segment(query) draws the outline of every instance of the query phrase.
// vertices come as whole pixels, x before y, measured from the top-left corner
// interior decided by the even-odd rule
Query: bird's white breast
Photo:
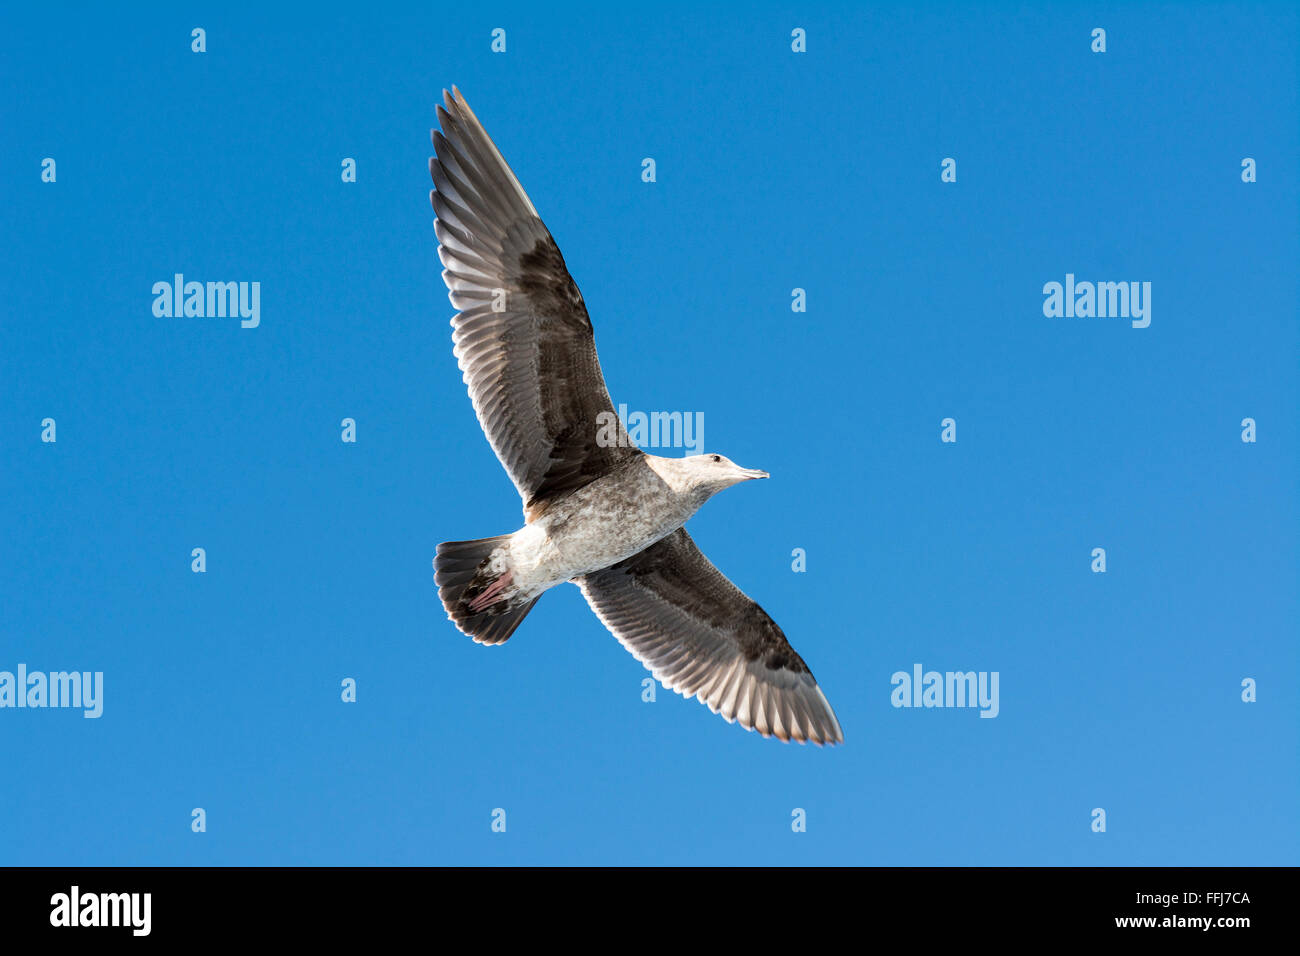
[[[543,516],[514,534],[510,546],[516,585],[526,592],[538,591],[614,564],[637,553],[682,526],[695,510],[689,496],[675,490],[644,462],[638,461],[630,468],[607,475],[553,505]]]

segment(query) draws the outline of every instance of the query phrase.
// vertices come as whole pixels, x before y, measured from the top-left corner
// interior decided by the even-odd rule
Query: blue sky
[[[893,864],[1296,864],[1298,855],[1297,476],[1297,15],[1288,5],[770,5],[724,13],[668,4],[556,13],[528,4],[389,10],[325,5],[6,9],[0,198],[10,212],[0,371],[0,669],[103,671],[105,712],[0,708],[0,862],[18,864],[834,863]],[[456,368],[427,195],[428,133],[443,86],[462,88],[550,227],[587,302],[611,393],[631,409],[702,412],[707,448],[774,475],[714,498],[688,527],[707,555],[780,623],[833,702],[848,740],[824,751],[762,740],[661,688],[653,704],[640,699],[645,674],[566,584],[545,597],[504,648],[477,647],[445,620],[430,575],[435,544],[514,530],[519,500],[479,429]],[[180,272],[193,279],[261,282],[261,322],[154,316],[151,286]],[[891,707],[893,672],[928,669],[999,672],[1000,713]],[[1043,316],[1044,283],[1088,280],[1151,282],[1151,323]],[[206,29],[207,53],[190,52],[193,27]],[[357,421],[357,443],[339,440],[343,417]],[[356,158],[357,182],[341,182],[342,158]],[[957,420],[957,443],[939,441],[945,417]],[[807,53],[790,51],[793,28],[807,30]],[[1107,30],[1106,53],[1090,51],[1092,28]],[[957,160],[957,182],[940,182],[943,158]],[[1258,182],[1241,182],[1243,157],[1256,160]],[[641,182],[642,158],[655,158],[657,182]],[[57,442],[41,442],[42,419],[56,419]],[[791,312],[793,288],[806,289],[807,312]]]

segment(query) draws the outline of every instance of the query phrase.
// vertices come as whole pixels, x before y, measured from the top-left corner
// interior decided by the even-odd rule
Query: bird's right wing
[[[702,553],[682,528],[652,546],[615,566],[576,579],[584,595],[599,618],[616,637],[665,686],[687,697],[697,697],[714,712],[768,737],[822,744],[843,742],[843,733],[832,709],[806,665],[771,618],[729,580]]]
[[[460,93],[455,89],[437,110],[441,129],[431,132],[436,155],[430,159],[436,234],[450,300],[460,312],[452,319],[454,350],[481,427],[522,496],[529,521],[544,510],[547,504],[591,482],[629,458],[639,455],[614,411],[597,358],[592,327],[585,304],[557,246],[518,181]]]

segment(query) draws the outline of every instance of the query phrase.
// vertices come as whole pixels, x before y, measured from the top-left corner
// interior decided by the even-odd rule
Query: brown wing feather
[[[842,742],[843,736],[838,720],[806,664],[790,645],[778,625],[704,556],[683,528],[649,548],[609,568],[577,579],[584,596],[605,625],[665,686],[689,697],[697,697],[716,713],[767,736],[818,744]]]
[[[597,357],[592,327],[582,296],[567,269],[559,249],[516,178],[459,92],[454,91],[437,110],[442,129],[432,133],[436,156],[430,159],[430,172],[436,188],[431,194],[444,277],[453,306],[460,311],[452,320],[456,356],[482,429],[524,500],[526,515],[531,521],[552,502],[591,482],[623,461],[638,454],[614,412]]]

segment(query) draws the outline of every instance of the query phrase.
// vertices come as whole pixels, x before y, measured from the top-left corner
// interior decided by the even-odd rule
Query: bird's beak
[[[747,480],[754,479],[765,479],[771,476],[765,471],[754,469],[741,469],[741,472]]]

